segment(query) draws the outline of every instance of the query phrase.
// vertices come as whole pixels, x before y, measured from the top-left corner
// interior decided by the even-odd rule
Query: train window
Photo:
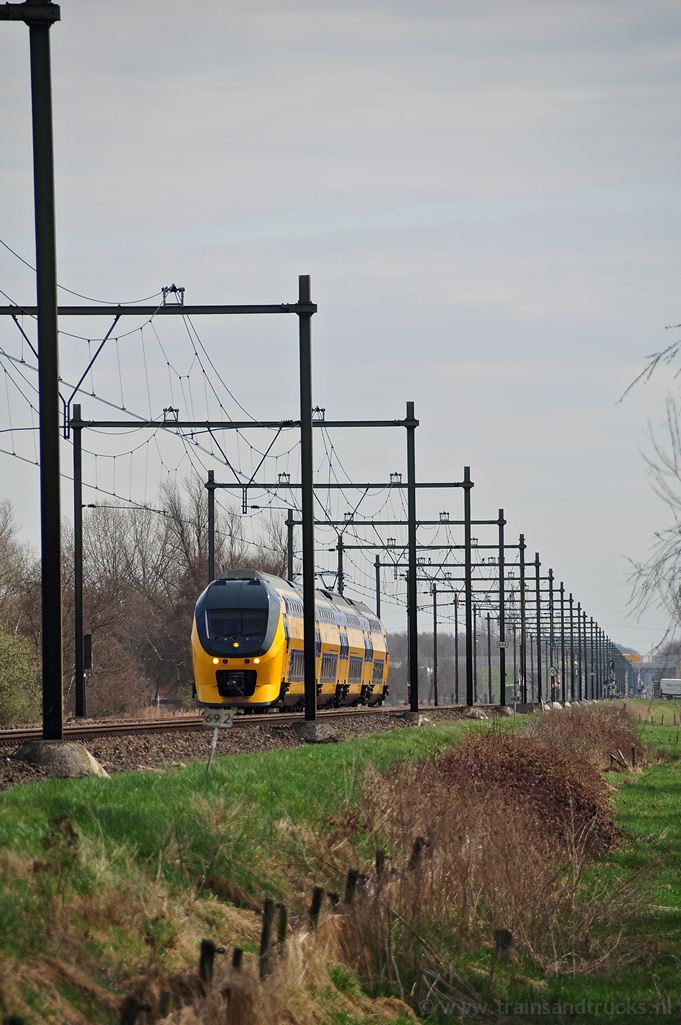
[[[230,639],[235,636],[244,637],[263,637],[266,631],[268,611],[255,609],[237,610],[221,610],[211,609],[206,611],[206,625],[208,636],[212,639]]]
[[[333,682],[336,680],[337,672],[337,654],[327,654],[323,656],[321,671],[321,682]]]
[[[283,597],[286,609],[289,615],[298,616],[303,616],[303,603],[298,599],[284,595]]]
[[[315,656],[318,657],[321,655],[322,645],[321,634],[319,628],[315,628]]]
[[[348,638],[347,634],[345,630],[341,630],[340,635],[340,651],[339,656],[341,660],[347,660],[349,652],[349,645]]]
[[[365,661],[372,661],[373,657],[373,642],[370,636],[366,636],[364,640],[365,656]]]
[[[349,660],[349,666],[348,683],[356,683],[361,682],[362,675],[363,661],[361,657],[351,656]]]
[[[381,682],[383,678],[384,666],[384,660],[375,660],[373,667],[372,683]]]
[[[289,682],[299,682],[304,681],[304,652],[301,650],[295,650],[290,652],[289,667]]]

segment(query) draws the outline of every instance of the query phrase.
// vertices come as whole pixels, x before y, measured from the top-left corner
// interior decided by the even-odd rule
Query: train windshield
[[[209,638],[216,640],[228,640],[235,637],[253,639],[262,639],[266,633],[268,610],[252,609],[208,609],[206,613],[206,625]]]

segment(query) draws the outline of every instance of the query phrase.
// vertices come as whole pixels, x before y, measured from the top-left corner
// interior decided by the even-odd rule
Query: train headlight
[[[212,661],[214,665],[218,665],[220,661],[220,659],[215,657],[212,660]]]
[[[233,647],[235,648],[239,648],[239,642],[233,642]]]
[[[258,664],[260,663],[260,659],[257,657],[253,659],[254,664]]]

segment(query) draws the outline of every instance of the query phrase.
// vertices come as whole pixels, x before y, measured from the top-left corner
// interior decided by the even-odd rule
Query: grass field
[[[305,910],[314,881],[341,890],[346,869],[356,863],[363,839],[357,835],[356,809],[367,769],[393,777],[403,760],[415,762],[447,749],[472,733],[523,726],[520,719],[493,724],[463,721],[322,745],[220,759],[207,779],[203,763],[161,772],[120,775],[109,780],[51,781],[0,793],[0,1011],[22,1014],[27,1022],[118,1022],[120,997],[151,971],[171,975],[195,963],[199,939],[209,936],[252,952],[257,950],[260,922],[258,911],[264,892],[287,901],[294,914]],[[447,942],[453,969],[479,1001],[468,1020],[520,1022],[563,1020],[591,1025],[625,1022],[640,1025],[681,1020],[681,748],[671,718],[664,724],[638,723],[640,739],[656,751],[653,763],[636,773],[611,773],[619,825],[627,836],[618,847],[591,865],[586,876],[586,888],[616,893],[626,883],[634,904],[621,909],[623,959],[584,973],[543,974],[527,955],[517,956],[508,968],[495,964],[491,941],[461,944],[454,934]],[[412,1020],[397,1007],[391,1017],[365,996],[351,967],[330,963],[315,994],[314,1020],[340,1025]],[[447,1023],[456,1019],[436,1007],[430,1020]],[[668,711],[645,707],[647,720]]]

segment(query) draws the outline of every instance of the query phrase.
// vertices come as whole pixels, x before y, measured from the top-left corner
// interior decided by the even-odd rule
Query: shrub
[[[39,714],[40,706],[40,697],[38,673],[39,663],[30,643],[25,639],[19,636],[0,631],[0,726],[35,721]]]

